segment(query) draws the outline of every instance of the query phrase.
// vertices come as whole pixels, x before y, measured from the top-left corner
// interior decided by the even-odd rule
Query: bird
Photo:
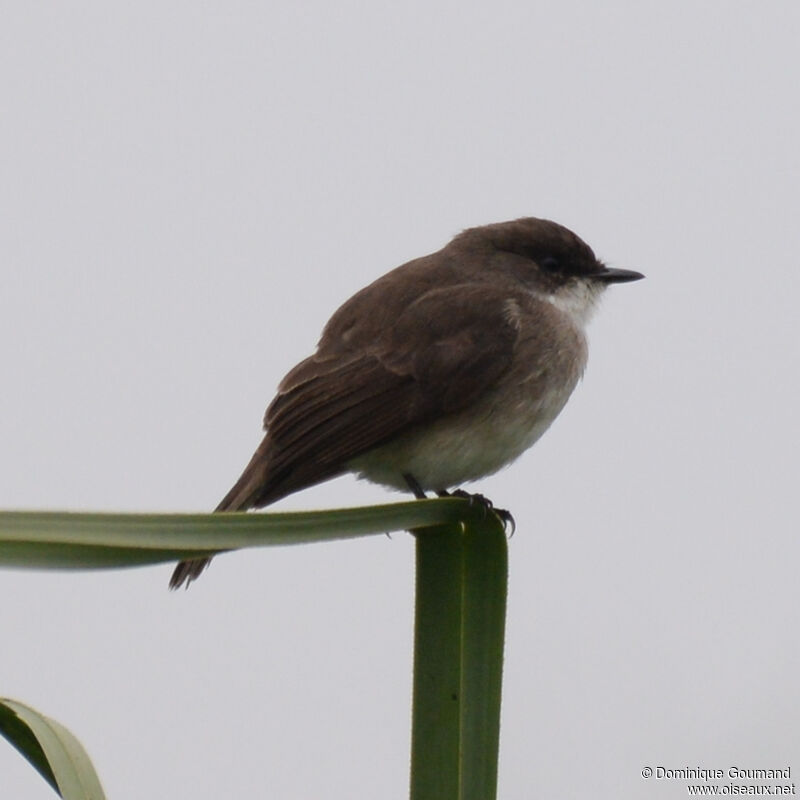
[[[265,436],[237,481],[215,509],[219,512],[258,509],[313,485],[346,473],[423,497],[428,490],[445,497],[452,489],[494,473],[512,462],[539,439],[561,411],[584,372],[587,360],[586,325],[608,285],[643,279],[642,273],[606,266],[580,237],[564,226],[548,219],[524,217],[514,220],[467,228],[441,249],[397,267],[353,295],[329,318],[314,353],[287,372],[263,418]],[[206,569],[211,557],[180,561],[171,577],[170,588],[186,587]]]

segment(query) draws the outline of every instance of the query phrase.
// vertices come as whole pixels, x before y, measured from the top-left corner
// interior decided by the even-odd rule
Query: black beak
[[[630,282],[642,279],[646,276],[642,274],[631,270],[603,267],[602,271],[591,275],[592,278],[605,283],[617,283]]]

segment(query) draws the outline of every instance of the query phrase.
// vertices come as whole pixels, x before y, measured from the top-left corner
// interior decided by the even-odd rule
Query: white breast
[[[403,475],[410,473],[424,490],[450,489],[496,472],[511,463],[540,438],[563,408],[581,376],[585,363],[585,348],[574,368],[563,374],[563,380],[548,381],[546,391],[541,391],[542,381],[535,375],[511,385],[504,383],[474,406],[458,414],[447,417],[405,434],[353,460],[348,467],[359,476],[376,483],[403,490],[407,489]]]
[[[538,350],[527,355],[533,365],[528,373],[524,361],[516,363],[495,388],[470,408],[407,433],[351,461],[348,467],[360,477],[394,488],[408,489],[402,475],[410,473],[424,490],[450,489],[493,473],[511,463],[540,438],[563,408],[583,373],[587,354],[584,327],[595,306],[603,287],[595,288],[588,282],[577,281],[551,295],[536,294],[536,300],[546,301],[564,315],[554,327],[554,344],[545,361]],[[509,322],[520,330],[520,351],[514,358],[526,359],[524,340],[537,341],[536,336],[525,336],[525,325],[541,324],[541,317],[523,314],[517,299],[509,298],[505,308]]]

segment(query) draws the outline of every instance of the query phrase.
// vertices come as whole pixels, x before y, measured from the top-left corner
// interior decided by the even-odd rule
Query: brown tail
[[[341,474],[342,467],[319,461],[309,456],[300,464],[287,464],[275,455],[274,445],[266,435],[239,479],[216,508],[216,512],[243,511],[268,505],[294,492]],[[180,562],[175,569],[170,581],[170,589],[176,589],[183,585],[187,586],[205,570],[211,560],[210,556]]]
[[[187,588],[191,582],[200,576],[200,575],[211,562],[211,557],[188,560],[179,562],[174,570],[170,579],[169,586],[170,590],[176,590],[185,584]]]
[[[255,453],[239,479],[215,509],[215,512],[234,511],[242,511],[265,505],[278,499],[282,494],[275,496],[268,496],[265,490],[268,486],[268,460],[263,453],[265,440]],[[185,584],[187,588],[191,582],[199,577],[209,564],[212,556],[179,562],[170,578],[169,587],[173,591]],[[266,495],[267,499],[262,500]]]

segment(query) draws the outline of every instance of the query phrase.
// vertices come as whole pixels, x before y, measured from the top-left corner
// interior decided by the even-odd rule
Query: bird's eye
[[[557,257],[551,256],[547,256],[540,259],[538,263],[543,270],[547,272],[555,272],[559,271],[561,265]]]

